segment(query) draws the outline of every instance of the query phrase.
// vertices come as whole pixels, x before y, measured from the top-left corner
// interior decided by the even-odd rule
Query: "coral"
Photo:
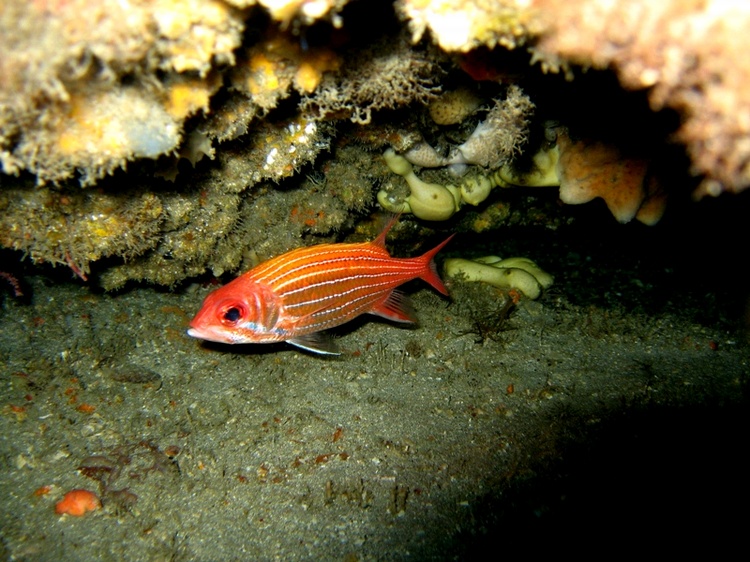
[[[544,271],[534,262],[526,258],[517,257],[502,259],[496,256],[489,256],[472,260],[457,258],[446,259],[444,266],[445,274],[447,278],[457,278],[469,281],[481,281],[503,289],[517,289],[530,299],[536,299],[541,296],[542,290],[550,287],[553,282],[553,277]]]
[[[0,7],[0,126],[0,163],[5,174],[17,174],[25,169],[35,174],[40,185],[48,181],[60,182],[79,173],[82,184],[89,185],[132,159],[155,157],[173,151],[181,140],[185,119],[208,106],[208,100],[221,84],[211,70],[221,65],[234,64],[234,49],[239,45],[243,26],[240,12],[218,0],[159,0],[153,3],[127,4],[111,0],[63,2],[8,2]]]
[[[80,180],[83,185],[89,185],[133,158],[154,158],[174,150],[181,140],[180,122],[197,110],[207,106],[210,90],[206,82],[196,80],[194,84],[184,81],[167,89],[166,96],[157,95],[151,96],[136,88],[125,87],[120,89],[71,94],[67,111],[54,122],[51,117],[45,131],[29,132],[23,140],[16,145],[15,155],[25,155],[37,162],[45,164],[44,178],[61,179],[71,176],[75,169],[80,171]]]
[[[254,182],[269,179],[277,181],[282,178],[290,176],[304,164],[313,160],[320,151],[329,148],[329,135],[331,131],[330,125],[313,120],[303,115],[299,115],[292,119],[277,123],[267,121],[260,124],[253,132],[248,141],[252,151],[251,156],[257,163],[257,167],[251,172],[250,179]]]
[[[252,102],[266,111],[276,107],[279,101],[289,96],[292,86],[301,94],[311,94],[316,90],[326,72],[338,71],[342,61],[334,51],[325,46],[307,47],[301,45],[299,39],[291,34],[272,28],[267,31],[263,40],[247,49],[239,64],[232,72],[230,78],[233,89],[244,92]]]
[[[0,245],[22,251],[34,261],[68,265],[76,274],[85,279],[90,270],[90,263],[108,256],[131,258],[143,252],[156,242],[163,211],[162,203],[156,195],[149,193],[106,194],[75,191],[62,193],[46,188],[27,187],[1,190],[0,195]]]
[[[259,4],[267,8],[272,18],[282,23],[284,29],[293,21],[298,24],[308,25],[328,15],[335,27],[339,27],[343,24],[339,15],[348,0],[257,0]]]
[[[453,125],[461,123],[475,112],[481,106],[481,99],[474,90],[467,87],[463,87],[445,92],[430,102],[428,108],[430,116],[435,123],[439,125]]]
[[[337,230],[349,220],[348,211],[366,208],[370,200],[363,190],[369,184],[361,182],[353,189],[344,177],[318,184],[303,184],[300,189],[284,192],[282,198],[277,198],[269,180],[278,181],[293,174],[327,148],[332,128],[330,124],[298,119],[276,123],[264,121],[242,140],[216,153],[215,165],[193,179],[189,190],[160,194],[164,210],[159,236],[150,249],[122,264],[112,265],[100,275],[100,283],[106,290],[117,289],[131,279],[172,286],[189,277],[199,275],[209,270],[216,276],[238,269],[246,258],[249,247],[266,256],[288,250],[303,232],[326,234]],[[278,221],[279,215],[292,219]],[[340,195],[340,190],[346,193],[345,201]],[[349,174],[350,182],[358,181]]]
[[[723,191],[737,192],[750,186],[750,121],[744,117],[750,106],[750,36],[746,31],[750,25],[750,4],[743,2],[666,0],[661,2],[634,0],[627,2],[602,2],[595,0],[537,0],[534,4],[543,20],[543,30],[532,48],[536,59],[548,68],[557,69],[562,65],[579,64],[587,67],[614,69],[624,87],[633,90],[646,90],[652,110],[674,109],[682,118],[674,138],[685,144],[692,162],[692,173],[704,177],[695,195],[715,195]]]
[[[530,115],[533,111],[534,105],[518,86],[512,84],[508,89],[505,99],[496,101],[494,106],[488,113],[484,121],[480,123],[466,141],[457,147],[454,154],[446,160],[448,164],[473,164],[492,169],[496,169],[509,161],[520,152],[521,148],[527,140]]]
[[[622,153],[622,149],[611,143],[586,139],[572,140],[564,128],[556,128],[556,146],[542,150],[534,156],[532,170],[527,173],[520,174],[510,166],[505,166],[492,177],[494,184],[505,186],[511,185],[540,186],[559,185],[560,200],[568,204],[582,204],[598,197],[603,199],[613,216],[621,223],[626,223],[635,218],[643,223],[652,225],[659,221],[666,207],[666,194],[657,177],[649,172],[650,161],[646,157]]]
[[[463,205],[482,205],[496,186],[560,185],[560,199],[573,204],[601,196],[619,219],[656,223],[664,209],[665,193],[656,170],[669,167],[623,132],[613,98],[595,133],[577,124],[578,115],[563,102],[557,77],[533,77],[521,50],[514,54],[493,46],[528,47],[545,70],[563,69],[580,86],[582,79],[575,64],[613,69],[627,88],[643,89],[655,110],[674,108],[683,120],[660,128],[649,149],[673,132],[687,146],[697,174],[706,175],[698,194],[740,190],[750,182],[747,76],[743,29],[748,9],[714,1],[652,4],[641,0],[612,4],[583,0],[500,0],[400,0],[395,6],[411,28],[408,34],[389,4],[349,3],[343,0],[161,0],[136,3],[72,0],[64,2],[0,2],[0,157],[0,244],[38,261],[62,265],[110,290],[135,279],[169,286],[205,272],[222,275],[256,259],[356,228],[355,221],[372,207],[374,190],[383,206],[433,220],[449,218]],[[526,202],[509,204],[509,194],[468,213],[461,225],[478,231],[509,223],[542,224],[552,213]],[[534,103],[516,83],[533,92],[537,119],[556,118],[563,124],[541,149],[529,124]],[[388,160],[405,181],[389,173],[376,154],[394,149]],[[451,57],[427,41],[411,44],[426,33],[445,49],[462,52]]]
[[[510,49],[524,44],[530,35],[534,33],[537,27],[535,10],[530,9],[529,2],[520,0],[399,0],[397,6],[409,21],[415,43],[420,39],[426,30],[430,30],[434,39],[444,50],[467,52],[479,46],[486,46],[492,48],[499,44]]]
[[[373,110],[392,109],[414,103],[425,103],[435,97],[439,91],[437,77],[440,70],[433,58],[422,51],[410,48],[406,40],[400,36],[379,41],[370,48],[363,51],[353,51],[345,56],[339,73],[325,73],[316,92],[303,98],[299,106],[302,111],[321,119],[333,116],[340,118],[348,116],[353,123],[366,124],[371,122]]]

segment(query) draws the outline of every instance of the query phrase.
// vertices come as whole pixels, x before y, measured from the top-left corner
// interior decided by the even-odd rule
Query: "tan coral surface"
[[[181,140],[185,118],[208,106],[208,100],[219,85],[210,72],[218,66],[232,64],[244,28],[242,13],[219,0],[161,0],[151,3],[124,3],[113,0],[74,0],[70,2],[3,2],[0,6],[0,144],[0,163],[5,173],[33,172],[41,183],[79,176],[82,184],[92,184],[134,158],[153,158],[176,149]]]
[[[647,89],[653,110],[672,109],[677,110],[683,120],[675,138],[687,146],[694,174],[705,175],[696,195],[715,195],[723,191],[737,192],[750,186],[750,62],[750,34],[750,3],[736,0],[666,0],[658,2],[647,0],[631,0],[616,2],[597,0],[535,0],[532,4],[544,18],[545,28],[533,50],[547,66],[576,64],[615,71],[624,87],[634,90]]]

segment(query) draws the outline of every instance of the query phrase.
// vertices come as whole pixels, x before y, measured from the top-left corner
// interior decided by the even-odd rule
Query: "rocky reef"
[[[21,259],[67,267],[77,276],[111,290],[134,280],[169,286],[208,272],[218,277],[305,243],[336,239],[344,235],[373,236],[368,216],[382,207],[401,212],[430,207],[423,220],[451,220],[452,228],[484,232],[511,221],[556,224],[570,219],[555,203],[579,204],[601,197],[619,222],[657,223],[670,201],[741,192],[750,184],[748,39],[743,31],[750,22],[750,8],[739,2],[634,1],[606,4],[593,0],[348,2],[344,0],[164,0],[126,5],[112,0],[2,3],[0,17],[0,245]],[[561,186],[541,201],[520,202],[506,194],[535,185]],[[437,186],[422,197],[413,185]]]

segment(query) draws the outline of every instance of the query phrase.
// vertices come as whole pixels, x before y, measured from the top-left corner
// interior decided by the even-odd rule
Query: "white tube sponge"
[[[553,277],[539,268],[537,264],[526,258],[516,257],[503,260],[496,256],[488,256],[474,260],[469,260],[457,258],[447,259],[444,267],[446,277],[451,278],[459,276],[468,281],[481,281],[503,289],[517,289],[530,299],[536,299],[541,295],[542,291],[552,285]]]

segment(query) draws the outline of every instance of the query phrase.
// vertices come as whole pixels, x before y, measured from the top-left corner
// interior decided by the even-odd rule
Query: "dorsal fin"
[[[386,238],[388,233],[400,218],[400,213],[389,217],[387,222],[382,232],[371,243],[385,249],[385,244]]]

